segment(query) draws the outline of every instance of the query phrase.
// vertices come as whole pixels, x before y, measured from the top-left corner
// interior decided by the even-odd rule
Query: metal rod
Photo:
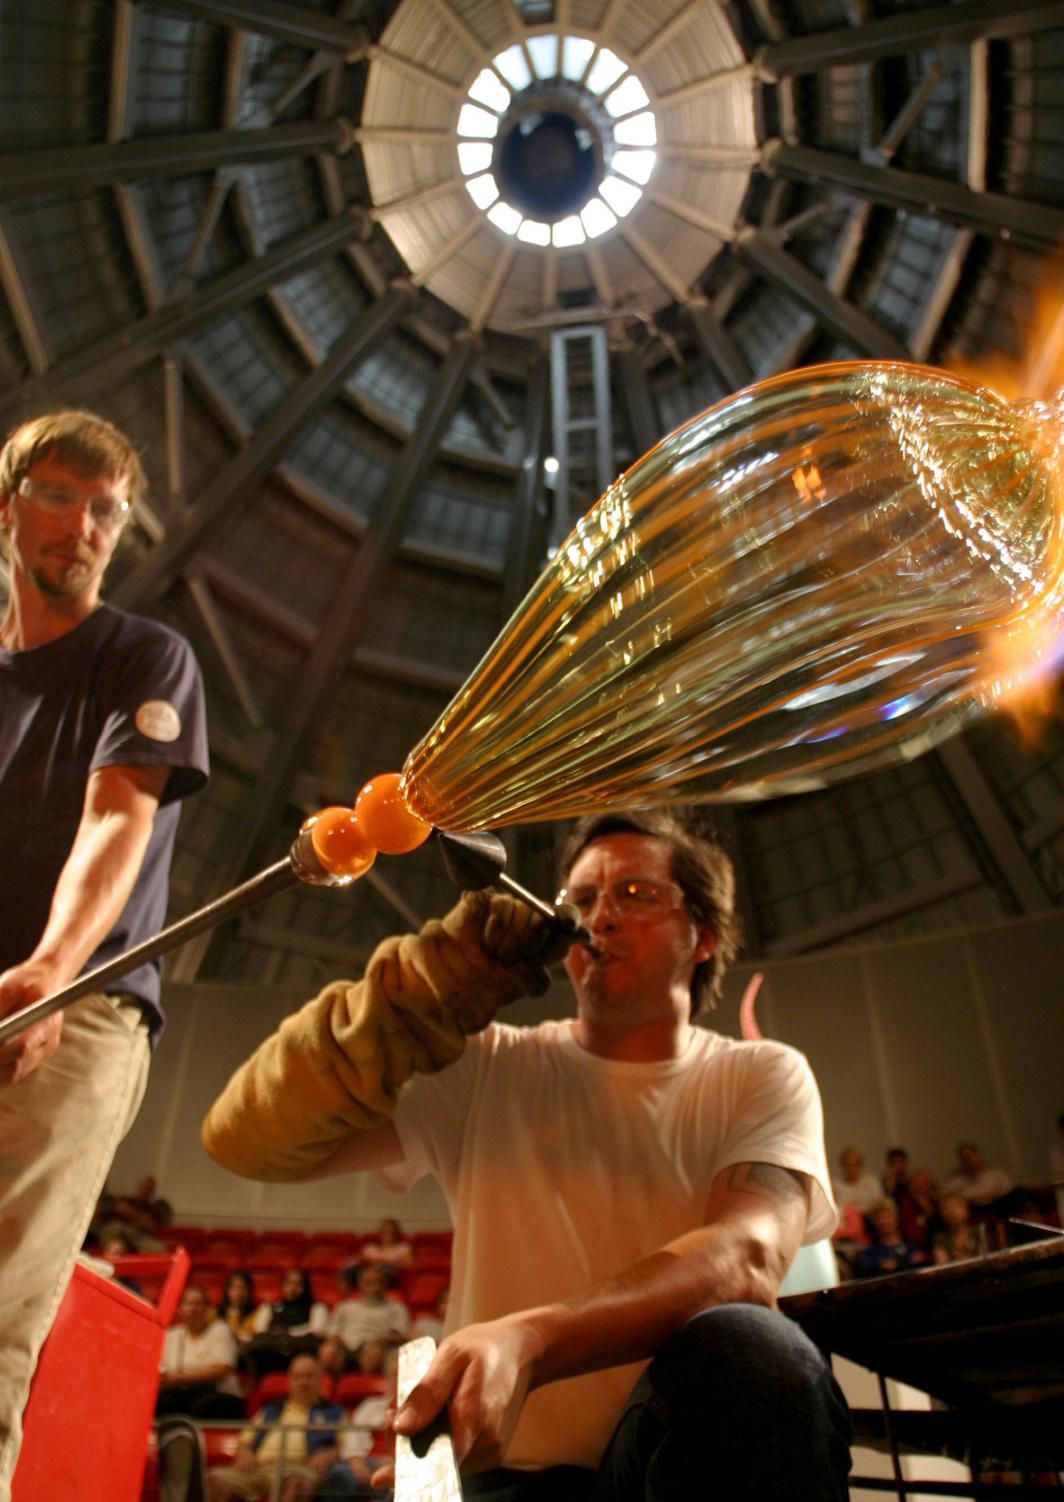
[[[0,1021],[0,1045],[27,1028],[89,994],[96,992],[140,965],[164,955],[200,933],[213,927],[257,902],[291,887],[301,881],[290,855],[260,872],[239,886],[106,963],[81,976],[62,990],[31,1004]]]

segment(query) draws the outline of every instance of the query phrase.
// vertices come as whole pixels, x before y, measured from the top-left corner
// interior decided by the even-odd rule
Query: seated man
[[[326,1332],[319,1354],[324,1370],[338,1375],[354,1365],[367,1372],[379,1372],[387,1346],[402,1343],[410,1334],[409,1312],[403,1303],[385,1296],[385,1277],[379,1266],[367,1265],[361,1268],[345,1267],[338,1275],[338,1281],[345,1295],[330,1312]],[[359,1294],[349,1297],[357,1284]]]
[[[393,1422],[397,1433],[415,1435],[447,1408],[467,1499],[501,1502],[643,1502],[712,1496],[741,1502],[846,1502],[851,1428],[844,1404],[821,1354],[775,1306],[778,1288],[801,1243],[818,1241],[835,1228],[818,1091],[806,1059],[785,1044],[728,1039],[695,1023],[736,949],[733,869],[691,816],[644,809],[579,822],[563,852],[560,900],[575,908],[591,939],[573,943],[502,895],[470,894],[443,920],[378,946],[361,982],[336,982],[281,1027],[238,1072],[204,1123],[204,1145],[224,1167],[267,1180],[368,1170],[382,1187],[401,1192],[431,1173],[444,1189],[456,1235],[448,1334]],[[527,1028],[494,1020],[497,1008],[550,983],[544,969],[561,945],[577,1015]]]
[[[394,1455],[394,1436],[390,1429],[395,1414],[398,1349],[393,1347],[385,1358],[383,1372],[388,1384],[387,1391],[369,1395],[360,1402],[351,1415],[351,1426],[342,1433],[339,1442],[340,1458],[312,1493],[312,1502],[342,1502],[342,1499],[376,1497],[379,1502],[386,1502],[385,1494],[373,1487],[372,1478],[384,1461]]]
[[[314,1486],[337,1460],[336,1426],[344,1420],[342,1407],[321,1402],[322,1369],[316,1358],[306,1353],[294,1357],[288,1369],[289,1399],[268,1404],[256,1415],[253,1425],[243,1431],[231,1466],[210,1468],[207,1479],[209,1502],[225,1502],[232,1497],[248,1502],[273,1494],[273,1484],[279,1468],[282,1479],[280,1502],[304,1502]]]

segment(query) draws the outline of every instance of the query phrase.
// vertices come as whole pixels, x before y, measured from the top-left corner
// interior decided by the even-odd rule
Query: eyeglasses
[[[683,908],[685,900],[684,893],[676,886],[636,877],[619,879],[602,888],[590,885],[560,890],[555,899],[556,905],[574,906],[583,922],[589,918],[603,895],[607,897],[614,910],[626,917],[646,921]]]
[[[102,531],[116,531],[123,525],[130,508],[128,501],[105,495],[96,495],[87,499],[78,491],[65,487],[44,485],[26,476],[19,482],[17,494],[45,515],[65,516],[83,504],[87,506],[94,523]]]

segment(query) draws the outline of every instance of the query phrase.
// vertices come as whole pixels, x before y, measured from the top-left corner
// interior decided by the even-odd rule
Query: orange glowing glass
[[[322,866],[334,876],[352,879],[361,876],[374,862],[377,851],[365,834],[354,810],[337,805],[321,810],[307,821],[303,828],[309,828],[314,851]]]
[[[1006,403],[973,382],[915,365],[846,363],[797,370],[738,393],[676,431],[620,477],[572,532],[471,677],[408,757],[395,798],[428,824],[468,830],[573,816],[603,808],[668,801],[747,800],[804,790],[915,757],[984,713],[1031,671],[1051,668],[1064,606],[1062,527],[1064,400]]]
[[[380,852],[391,855],[407,853],[424,843],[432,832],[432,824],[422,818],[410,808],[400,789],[400,773],[379,774],[364,785],[355,802],[355,809],[365,835]]]

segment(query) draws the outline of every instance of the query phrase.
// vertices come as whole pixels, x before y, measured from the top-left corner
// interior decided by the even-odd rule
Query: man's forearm
[[[47,923],[30,961],[55,970],[60,982],[74,978],[119,917],[136,880],[150,836],[158,798],[168,773],[166,767],[140,769],[110,768],[95,777],[87,795],[85,810],[70,852],[58,879]]]

